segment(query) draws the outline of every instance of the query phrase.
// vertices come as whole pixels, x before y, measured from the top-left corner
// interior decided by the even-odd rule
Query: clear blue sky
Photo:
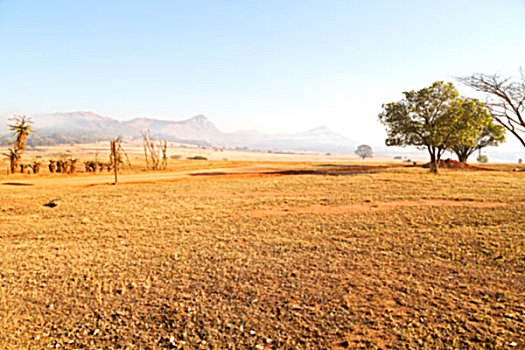
[[[381,144],[384,138],[383,127],[376,121],[382,103],[400,99],[402,90],[422,88],[437,80],[448,80],[475,72],[517,74],[520,66],[525,66],[525,0],[388,1],[316,0],[144,1],[91,0],[87,1],[51,0],[42,1],[0,0],[0,112],[8,114],[83,110],[95,112],[122,120],[146,116],[177,120],[185,119],[198,114],[206,114],[221,130],[255,129],[272,132],[296,132],[323,125],[358,141]],[[458,86],[461,92],[468,92],[464,87]]]

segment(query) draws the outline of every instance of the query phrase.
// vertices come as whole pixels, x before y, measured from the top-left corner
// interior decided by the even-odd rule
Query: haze
[[[0,40],[3,44],[0,59],[0,110],[3,114],[72,111],[91,111],[123,120],[148,116],[172,120],[185,119],[198,114],[205,114],[222,130],[256,129],[265,132],[297,132],[324,125],[359,142],[382,145],[386,133],[376,119],[382,103],[399,100],[403,90],[422,88],[437,80],[453,80],[464,95],[470,92],[453,78],[478,72],[516,75],[520,66],[525,66],[525,1],[376,1],[368,3],[349,1],[104,1],[73,2],[56,1],[0,1]],[[522,150],[511,140],[502,150]]]

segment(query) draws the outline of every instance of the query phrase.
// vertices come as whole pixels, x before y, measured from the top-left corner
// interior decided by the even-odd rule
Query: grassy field
[[[65,178],[56,177],[56,186],[0,186],[0,344],[2,349],[170,349],[342,349],[516,349],[525,348],[525,173],[504,171],[444,171],[436,177],[419,168],[394,169],[344,176],[308,175],[280,176],[201,176],[170,182],[108,186],[61,186]],[[20,176],[2,177],[3,182],[24,179]],[[59,205],[53,208],[43,206],[52,199]]]

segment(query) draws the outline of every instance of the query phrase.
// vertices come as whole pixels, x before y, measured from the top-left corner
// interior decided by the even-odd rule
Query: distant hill
[[[34,122],[35,134],[30,137],[29,144],[42,145],[57,143],[75,143],[108,140],[113,137],[120,135],[133,139],[141,139],[140,131],[149,130],[155,138],[171,141],[183,142],[220,147],[244,147],[252,149],[276,149],[339,152],[353,152],[356,143],[344,136],[329,130],[325,127],[321,127],[295,134],[266,134],[253,130],[243,130],[232,133],[221,132],[205,115],[198,115],[189,119],[180,121],[170,121],[151,118],[137,118],[127,121],[120,121],[91,112],[68,112],[66,113],[36,114],[31,116]],[[0,117],[0,123],[4,126],[7,118]],[[5,134],[5,128],[1,131]]]

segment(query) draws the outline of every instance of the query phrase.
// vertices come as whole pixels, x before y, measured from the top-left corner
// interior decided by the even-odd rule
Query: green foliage
[[[456,152],[461,160],[465,161],[472,152],[479,148],[497,144],[504,141],[504,129],[492,123],[492,117],[484,104],[477,100],[460,98],[458,93],[452,83],[435,82],[429,87],[416,91],[404,92],[404,100],[383,105],[383,110],[379,115],[379,119],[387,128],[388,135],[386,141],[387,146],[405,146],[409,145],[428,150],[431,161],[430,168],[432,172],[437,172],[437,165],[443,153],[448,150]]]
[[[479,149],[489,146],[496,146],[501,142],[505,142],[505,129],[502,125],[494,125],[492,117],[485,104],[475,99],[457,99],[451,107],[452,113],[456,116],[455,129],[455,134],[456,138],[455,143],[449,149],[457,154],[459,161],[466,163],[469,156]]]
[[[383,110],[379,115],[379,119],[387,128],[388,135],[386,141],[386,146],[405,146],[409,145],[428,150],[431,160],[431,172],[437,172],[437,165],[442,154],[453,145],[456,131],[454,124],[455,117],[451,110],[451,106],[457,99],[459,94],[452,83],[446,83],[439,81],[434,83],[429,87],[420,90],[404,92],[404,99],[398,102],[394,102],[383,105]]]
[[[447,135],[451,134],[450,125],[450,120],[449,105],[458,97],[458,93],[452,83],[434,82],[431,87],[425,88],[418,91],[411,91],[403,93],[405,97],[403,100],[383,105],[383,111],[379,116],[380,121],[387,126],[388,136],[385,143],[389,146],[403,146],[412,145],[421,148],[448,146]]]
[[[358,146],[356,150],[355,149],[355,154],[361,157],[362,159],[369,158],[373,157],[373,152],[372,147],[368,145],[363,144],[359,146]]]

